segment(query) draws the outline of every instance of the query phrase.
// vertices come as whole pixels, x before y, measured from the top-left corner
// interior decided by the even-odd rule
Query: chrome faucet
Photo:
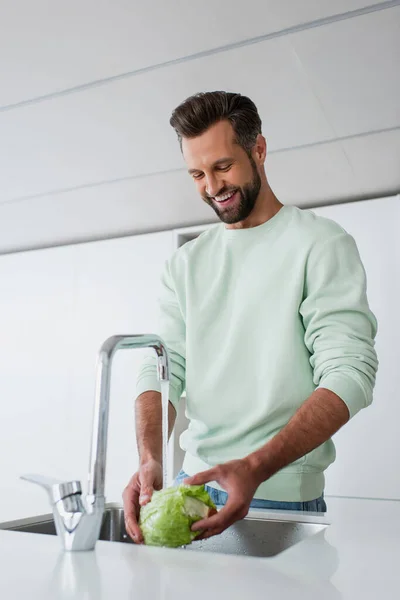
[[[52,506],[56,530],[62,541],[64,549],[69,551],[92,550],[99,536],[104,510],[105,502],[104,498],[110,387],[112,359],[117,350],[150,347],[154,349],[157,355],[158,369],[158,377],[160,381],[169,381],[169,362],[166,346],[160,337],[151,335],[116,335],[109,338],[103,343],[98,356],[92,437],[89,471],[88,490],[85,500],[82,499],[82,490],[80,481],[62,482],[58,480],[37,475],[27,474],[20,478],[42,486],[48,493]]]

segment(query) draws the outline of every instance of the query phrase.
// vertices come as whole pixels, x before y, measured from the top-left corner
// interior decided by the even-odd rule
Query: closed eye
[[[230,170],[232,166],[233,162],[228,164],[216,165],[214,166],[214,170],[220,172],[226,172]],[[190,173],[193,179],[195,180],[199,180],[203,178],[204,177],[204,173],[203,172],[191,171]]]
[[[226,166],[219,166],[215,167],[216,169],[217,170],[225,172],[229,170],[232,166],[232,164],[230,164]]]

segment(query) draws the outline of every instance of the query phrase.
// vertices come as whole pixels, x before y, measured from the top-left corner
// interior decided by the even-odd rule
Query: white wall
[[[48,501],[43,490],[17,479],[23,472],[35,472],[67,479],[81,479],[86,490],[97,353],[102,343],[109,335],[154,332],[156,320],[159,277],[164,262],[172,250],[172,232],[154,234],[17,254],[0,257],[0,329],[2,337],[0,348],[0,457],[1,470],[0,493],[0,521],[49,511]],[[115,355],[112,381],[106,492],[108,500],[120,501],[123,487],[136,469],[137,461],[133,406],[137,368],[141,358],[141,351],[124,351]]]
[[[376,339],[376,350],[380,361],[372,405],[361,412],[336,434],[337,460],[327,471],[327,494],[334,495],[400,499],[400,480],[398,463],[400,455],[400,443],[398,429],[400,413],[398,373],[400,362],[400,314],[399,310],[400,288],[400,195],[390,198],[353,203],[314,209],[317,214],[336,220],[355,238],[367,275],[367,292],[370,305],[378,320],[378,331]]]

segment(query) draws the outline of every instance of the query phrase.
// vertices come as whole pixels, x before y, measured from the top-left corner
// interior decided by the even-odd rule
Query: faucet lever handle
[[[82,494],[81,482],[76,480],[64,482],[57,479],[37,474],[25,474],[20,477],[21,479],[38,485],[44,488],[47,492],[52,503],[55,503],[67,497],[77,494]]]

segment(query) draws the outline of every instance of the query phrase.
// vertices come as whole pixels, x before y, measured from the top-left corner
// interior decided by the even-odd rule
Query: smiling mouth
[[[237,191],[238,190],[234,190],[218,197],[214,197],[214,201],[219,205],[225,206],[231,203],[236,199]]]

